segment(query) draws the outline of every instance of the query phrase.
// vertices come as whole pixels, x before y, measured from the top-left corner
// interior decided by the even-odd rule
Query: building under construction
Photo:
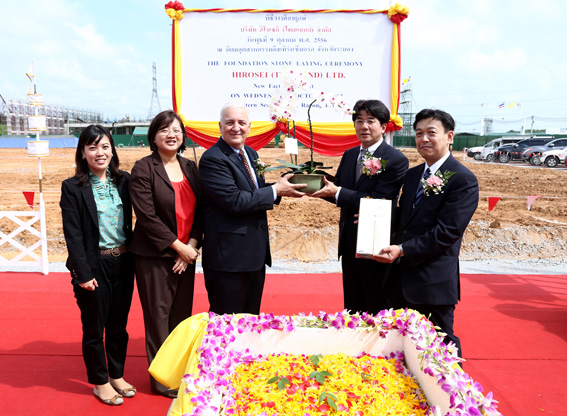
[[[102,124],[103,120],[103,113],[80,109],[70,108],[61,106],[45,104],[41,106],[33,106],[27,100],[3,99],[0,100],[0,125],[2,129],[1,134],[8,135],[29,135],[28,117],[34,115],[46,115],[46,131],[42,134],[49,135],[61,135],[70,134],[69,127],[70,124],[84,123],[89,124]]]

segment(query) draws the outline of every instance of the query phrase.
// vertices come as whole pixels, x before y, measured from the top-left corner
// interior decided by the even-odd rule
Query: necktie
[[[241,149],[238,154],[244,165],[249,175],[252,180],[252,182],[256,185],[255,175],[254,174],[246,158],[242,149]]]
[[[358,156],[356,164],[355,177],[355,182],[358,182],[362,174],[362,166],[360,162],[362,159],[362,158],[366,151],[366,149],[362,148],[361,148]]]
[[[424,187],[422,182],[420,181],[417,192],[415,197],[413,206],[415,207],[420,201],[424,195]],[[431,172],[429,168],[427,168],[424,173],[423,175],[423,179],[427,179],[430,175],[431,177]]]

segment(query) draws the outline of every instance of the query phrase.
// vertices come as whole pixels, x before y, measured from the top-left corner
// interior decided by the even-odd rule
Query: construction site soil
[[[477,162],[468,158],[462,162],[478,177],[480,188],[479,205],[465,234],[461,251],[461,260],[515,259],[520,260],[534,260],[538,259],[563,260],[567,251],[567,167],[556,168],[534,167],[517,161],[507,164]],[[273,258],[303,262],[323,262],[336,259],[339,210],[335,204],[306,196],[298,199],[286,198],[268,214]],[[59,205],[61,181],[74,175],[74,149],[61,149],[53,148],[47,157],[42,158],[43,192],[46,210],[49,261],[62,261],[67,256]],[[27,149],[0,149],[0,211],[31,211],[21,191],[36,191],[35,206],[39,205],[38,160],[27,156]],[[118,148],[121,169],[130,171],[137,160],[151,152],[146,148]],[[281,148],[264,148],[259,151],[260,159],[271,165],[279,165],[276,159],[290,160]],[[316,155],[316,160],[333,167],[328,173],[335,173],[341,158]],[[0,220],[0,231],[7,235],[20,226],[4,216]],[[410,161],[410,167],[423,162],[416,149],[401,149]],[[26,246],[33,244],[39,239],[26,231],[17,236],[15,240]],[[9,258],[17,253],[16,249],[5,243],[0,246],[0,253]],[[488,210],[488,197],[502,197],[492,212]],[[265,174],[268,182],[277,180],[282,170]],[[298,160],[302,162],[309,159],[309,150],[301,148]],[[528,211],[527,196],[541,196]],[[185,156],[194,159],[193,149],[189,148]],[[463,160],[462,152],[454,152],[456,158]],[[197,159],[205,149],[195,149]],[[37,222],[33,227],[40,229]]]

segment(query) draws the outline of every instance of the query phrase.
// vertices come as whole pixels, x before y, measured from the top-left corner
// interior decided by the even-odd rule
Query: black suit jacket
[[[135,254],[147,257],[156,257],[173,258],[177,257],[177,252],[169,246],[177,239],[177,223],[175,205],[175,192],[158,152],[154,150],[152,154],[137,161],[132,170],[132,176],[130,182],[130,192],[137,219],[135,226],[133,240],[129,250]],[[202,215],[201,190],[197,166],[194,162],[178,155],[177,158],[196,198],[196,203],[193,223],[190,233],[190,238],[194,238],[200,243],[202,239]]]
[[[474,174],[450,155],[439,170],[443,172],[456,172],[444,187],[442,194],[423,196],[418,204],[413,208],[416,191],[424,171],[424,164],[412,168],[407,173],[399,205],[399,225],[394,239],[394,243],[403,243],[404,255],[400,262],[401,283],[404,296],[409,302],[416,304],[447,305],[456,304],[460,298],[459,252],[463,235],[477,207],[479,194],[478,182]]]
[[[100,258],[99,242],[100,238],[96,204],[90,181],[86,182],[83,186],[79,186],[77,176],[65,180],[62,184],[60,206],[62,211],[63,227],[67,248],[69,254],[66,264],[71,273],[73,284],[88,282],[94,278],[102,278],[99,262]],[[129,245],[132,233],[132,208],[128,190],[129,174],[123,171],[124,175],[117,187],[123,204],[124,222],[124,231]]]
[[[204,232],[202,264],[204,269],[226,272],[243,272],[260,270],[265,264],[271,267],[271,256],[269,244],[268,224],[266,211],[272,208],[279,200],[274,201],[273,188],[265,184],[264,179],[257,176],[253,163],[259,156],[251,147],[244,146],[258,180],[259,188],[256,187],[238,155],[221,137],[218,142],[202,154],[199,164],[199,170],[203,190],[204,212]]]
[[[354,224],[355,216],[359,212],[360,198],[387,199],[392,201],[393,209],[397,204],[398,197],[409,163],[407,157],[384,141],[374,152],[373,155],[388,161],[383,172],[372,176],[362,175],[355,184],[356,170],[360,170],[363,166],[357,161],[360,150],[360,146],[346,150],[338,167],[335,179],[335,185],[342,187],[339,193],[339,197],[336,203],[341,209],[339,225],[339,247],[338,251],[339,257],[343,255],[354,255],[354,252],[346,253],[346,241],[351,242],[350,247],[354,250],[357,237],[357,224]],[[335,202],[334,198],[328,200]]]

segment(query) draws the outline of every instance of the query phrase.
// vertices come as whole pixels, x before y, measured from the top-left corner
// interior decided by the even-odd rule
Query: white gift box
[[[373,254],[378,254],[380,250],[390,245],[391,223],[391,213],[392,201],[384,199],[377,199],[363,198],[360,200],[356,252],[356,258],[371,258]]]

